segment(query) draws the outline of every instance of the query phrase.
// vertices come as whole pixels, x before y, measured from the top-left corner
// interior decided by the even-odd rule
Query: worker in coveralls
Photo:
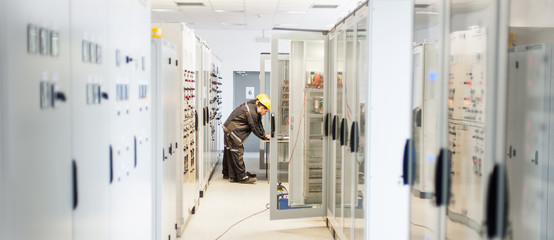
[[[270,108],[270,99],[266,94],[260,93],[256,98],[240,105],[232,112],[223,125],[224,135],[224,144],[225,146],[223,162],[223,178],[228,179],[232,182],[249,183],[256,183],[256,175],[246,172],[244,161],[244,149],[243,144],[252,132],[258,137],[263,140],[270,140],[270,134],[266,135],[261,120],[262,116],[266,114]]]

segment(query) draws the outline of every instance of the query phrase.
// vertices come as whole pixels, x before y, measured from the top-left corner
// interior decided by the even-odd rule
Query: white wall
[[[233,71],[260,71],[260,53],[265,52],[270,52],[270,42],[264,43],[260,43],[256,42],[256,37],[262,37],[262,30],[219,30],[197,29],[194,30],[199,37],[204,40],[207,44],[222,60],[223,94],[222,121],[224,122],[232,111],[237,107],[233,105],[234,94],[233,93]],[[265,36],[270,37],[270,31],[266,31]]]

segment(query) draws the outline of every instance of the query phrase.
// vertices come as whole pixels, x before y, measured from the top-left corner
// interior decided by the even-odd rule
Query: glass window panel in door
[[[504,45],[498,42],[508,38],[499,35],[502,29],[497,21],[500,17],[500,10],[504,9],[503,2],[484,0],[472,0],[470,1],[450,1],[450,29],[449,80],[448,111],[449,151],[451,155],[449,176],[451,181],[449,194],[450,198],[447,209],[446,238],[478,239],[486,237],[487,229],[486,205],[488,185],[495,182],[490,180],[494,168],[505,155],[496,151],[500,148],[497,144],[503,140],[498,138],[504,130],[503,119],[499,119],[504,113],[496,99],[503,94],[502,82],[497,79],[499,66],[504,66],[498,61],[499,52],[497,47]],[[491,228],[496,223],[489,222]],[[491,206],[498,206],[496,202]]]
[[[343,106],[344,114],[340,126],[340,136],[341,148],[343,156],[343,197],[344,208],[343,212],[344,216],[344,233],[347,239],[353,239],[353,219],[355,207],[355,194],[356,190],[355,181],[356,172],[355,155],[350,151],[349,140],[352,123],[358,118],[358,112],[357,108],[358,104],[357,89],[356,47],[357,43],[355,28],[355,18],[351,17],[345,20],[346,27],[345,68],[346,71],[343,77],[344,90],[343,99]]]
[[[329,77],[325,84],[329,93],[326,103],[328,113],[325,120],[327,123],[327,148],[326,152],[327,156],[328,168],[330,171],[329,177],[331,180],[330,182],[334,183],[336,178],[335,163],[334,150],[335,146],[335,142],[332,137],[332,124],[333,118],[336,114],[336,105],[337,97],[336,93],[337,87],[337,78],[333,76],[337,76],[337,36],[334,32],[330,33],[329,46]],[[336,191],[335,193],[336,184],[328,184],[328,205],[329,217],[334,217],[335,213]]]
[[[436,195],[434,182],[439,153],[446,145],[446,94],[447,76],[444,72],[444,49],[444,8],[443,1],[430,1],[420,2],[416,1],[414,12],[414,32],[413,69],[412,120],[412,126],[413,180],[410,190],[410,238],[415,239],[443,239],[444,229],[440,227],[445,218],[441,213],[441,207],[436,204]]]
[[[368,64],[369,48],[369,43],[367,38],[368,24],[368,20],[366,16],[367,8],[362,9],[356,24],[357,44],[355,55],[356,57],[357,98],[359,101],[355,108],[357,113],[356,122],[351,129],[351,136],[350,141],[355,140],[351,145],[355,148],[350,150],[354,152],[355,173],[354,180],[356,189],[354,193],[354,229],[354,239],[365,239],[365,204],[366,195],[365,188],[365,168],[366,158],[364,148],[366,138],[365,137],[366,122],[365,119],[368,103],[368,96],[367,92],[369,80]]]
[[[346,66],[345,59],[345,36],[344,25],[341,25],[338,31],[337,42],[337,65],[336,63],[337,71],[336,96],[336,112],[333,118],[332,123],[334,144],[335,178],[335,220],[337,224],[336,228],[342,231],[343,225],[344,207],[343,202],[344,198],[343,165],[340,138],[340,123],[344,115],[343,105],[344,87],[344,78]]]
[[[321,216],[326,213],[324,193],[324,156],[323,138],[324,92],[324,84],[326,73],[326,38],[320,33],[308,33],[293,32],[278,36],[274,33],[275,39],[272,45],[272,70],[271,74],[272,84],[272,96],[278,96],[282,94],[279,100],[282,107],[283,99],[288,99],[288,118],[284,117],[281,109],[273,112],[277,133],[271,143],[271,169],[278,170],[275,174],[271,171],[270,182],[277,192],[271,208],[271,219],[316,216]],[[273,55],[274,51],[283,52],[290,52],[288,62],[277,62]]]

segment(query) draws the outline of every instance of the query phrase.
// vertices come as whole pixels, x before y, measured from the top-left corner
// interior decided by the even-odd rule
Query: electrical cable
[[[220,239],[223,235],[227,233],[230,229],[249,218],[264,212],[269,209],[269,204],[271,203],[267,203],[265,207],[266,207],[265,209],[255,213],[249,216],[244,218],[237,222],[232,225],[220,235],[216,238],[216,240]]]
[[[290,164],[299,138],[298,136],[301,129],[300,127],[302,122],[302,118],[301,116],[298,126],[298,131],[297,133],[295,142],[293,147],[292,150],[288,163],[290,169]],[[302,108],[302,112],[301,114],[303,115],[305,110],[306,96],[307,90],[305,87],[304,91],[303,102]]]

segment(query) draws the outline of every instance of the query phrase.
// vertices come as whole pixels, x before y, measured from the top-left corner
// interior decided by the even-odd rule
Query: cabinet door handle
[[[449,201],[450,193],[450,158],[449,149],[443,148],[439,151],[438,160],[435,171],[435,183],[436,205],[438,206],[447,205]]]
[[[344,117],[341,121],[340,132],[340,140],[341,146],[345,146],[346,144],[346,137],[348,133],[347,134],[348,130],[347,127],[346,120]]]
[[[109,147],[109,166],[110,174],[109,183],[112,184],[113,182],[113,149],[111,145]]]
[[[66,98],[65,93],[61,92],[56,92],[55,97],[55,99],[59,101],[66,102]]]
[[[203,110],[203,124],[205,127],[207,120],[206,111],[206,107],[204,107]]]
[[[422,125],[422,109],[419,107],[418,107],[413,111],[415,111],[415,115],[414,118],[416,123],[416,127],[421,127]]]
[[[273,112],[271,115],[270,121],[272,122],[270,123],[271,129],[271,137],[273,138],[275,134],[275,116]]]
[[[73,187],[73,210],[75,210],[77,208],[78,204],[78,178],[77,173],[78,175],[77,168],[77,164],[75,160],[73,160],[72,163],[72,169]]]
[[[336,140],[336,136],[337,122],[338,117],[336,114],[333,118],[332,127],[332,139],[335,140]]]
[[[498,237],[502,239],[505,235],[507,223],[508,199],[507,188],[508,190],[507,174],[503,166],[498,164],[496,164],[491,175],[490,175],[488,188],[487,190],[486,209],[486,216],[487,234],[489,238],[493,238]],[[502,189],[500,185],[501,178],[503,178],[504,187]],[[499,211],[501,211],[501,215],[499,219]],[[503,177],[500,174],[503,173]]]
[[[414,149],[413,148],[413,142],[411,139],[407,139],[406,142],[404,150],[403,163],[403,181],[404,185],[410,185],[410,187],[413,183],[414,177],[414,161],[415,161],[413,153]]]
[[[195,123],[195,131],[198,131],[198,119],[199,121],[198,117],[198,114],[196,110],[194,111]]]
[[[325,118],[324,121],[324,136],[329,136],[329,127],[330,115],[331,114],[327,113]]]
[[[358,124],[356,121],[352,123],[350,138],[350,148],[352,153],[357,152],[358,152],[359,136]]]

